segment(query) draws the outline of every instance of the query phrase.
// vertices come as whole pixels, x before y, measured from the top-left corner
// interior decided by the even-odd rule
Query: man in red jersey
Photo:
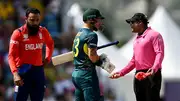
[[[26,12],[26,23],[22,26],[14,31],[12,35],[10,40],[9,53],[8,59],[11,71],[14,77],[15,89],[15,101],[26,101],[29,95],[30,95],[31,101],[42,101],[43,99],[45,88],[45,79],[43,66],[49,63],[51,58],[54,47],[54,42],[51,37],[50,34],[46,28],[40,26],[40,12],[38,9],[34,8],[28,8]],[[45,60],[42,60],[42,51],[44,43],[46,46],[46,55]]]

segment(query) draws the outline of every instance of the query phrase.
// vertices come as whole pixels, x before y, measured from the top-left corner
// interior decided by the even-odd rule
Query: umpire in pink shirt
[[[147,73],[147,71],[150,75],[142,80],[138,80],[137,78],[134,78],[134,90],[136,98],[136,101],[160,101],[160,93],[162,77],[161,75],[162,63],[164,56],[164,44],[163,39],[160,33],[154,30],[150,27],[148,27],[148,22],[149,24],[147,17],[142,13],[137,13],[131,18],[126,20],[127,23],[130,24],[133,33],[137,33],[136,39],[134,40],[133,49],[133,56],[127,66],[120,71],[112,74],[112,75],[109,77],[113,79],[121,77],[125,75],[131,71],[135,68],[136,70],[135,74],[137,74],[139,72],[143,72]]]

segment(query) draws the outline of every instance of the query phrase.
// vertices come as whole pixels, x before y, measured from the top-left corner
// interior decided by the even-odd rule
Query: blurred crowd
[[[0,0],[0,101],[13,101],[13,92],[14,88],[13,81],[13,77],[10,71],[8,60],[7,55],[8,57],[9,40],[14,29],[18,28],[19,27],[24,24],[25,20],[25,12],[28,7],[33,7],[38,8],[41,12],[41,25],[47,28],[53,38],[55,42],[55,49],[53,55],[53,56],[67,52],[71,51],[72,43],[77,31],[77,29],[71,22],[68,26],[67,31],[63,30],[63,26],[62,24],[63,18],[60,13],[59,7],[61,3],[59,2],[62,0]],[[74,91],[74,87],[71,81],[71,74],[73,70],[73,66],[72,62],[70,62],[65,64],[54,67],[50,65],[46,67],[45,68],[46,80],[47,88],[46,88],[44,101],[74,101],[74,95],[73,97]],[[114,95],[110,93],[108,93],[109,97],[109,99],[114,99]],[[101,88],[103,88],[103,85],[101,85]],[[114,101],[112,100],[107,100],[110,101]],[[106,92],[110,92],[112,91],[108,91]]]

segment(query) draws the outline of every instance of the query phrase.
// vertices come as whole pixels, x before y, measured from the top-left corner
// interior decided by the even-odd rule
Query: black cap
[[[106,17],[103,17],[98,9],[90,8],[86,10],[83,14],[83,21],[85,21],[89,19],[98,18],[104,19]]]
[[[135,13],[132,18],[128,19],[126,19],[127,24],[128,23],[132,22],[141,21],[144,23],[149,23],[147,17],[147,16],[142,13]]]

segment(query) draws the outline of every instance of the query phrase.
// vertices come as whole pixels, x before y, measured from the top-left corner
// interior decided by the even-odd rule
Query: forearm
[[[128,65],[120,71],[119,72],[121,76],[123,76],[127,74],[135,68],[135,66],[134,62],[130,61]]]
[[[158,35],[154,37],[152,43],[153,41],[153,47],[156,54],[156,55],[153,66],[152,65],[152,69],[156,70],[154,71],[157,72],[157,71],[161,66],[164,56],[164,44],[162,36],[159,34]]]
[[[93,55],[89,56],[90,60],[94,63],[96,63],[100,58],[98,55],[94,55],[92,56]]]
[[[10,68],[12,73],[17,72],[17,62],[19,61],[17,61],[19,58],[19,46],[18,45],[10,44],[8,56],[8,60]]]
[[[48,59],[48,62],[50,62],[50,58],[51,59],[54,48],[54,43],[50,43],[52,44],[47,44],[46,47],[46,57],[45,57],[47,61]]]
[[[13,74],[18,71],[17,70],[17,69],[15,60],[13,55],[9,54],[8,58],[8,62],[9,62],[10,69],[12,73]]]
[[[93,63],[96,63],[99,59],[100,61],[100,58],[97,53],[97,49],[93,48],[95,49],[90,48],[92,49],[88,49],[88,55],[90,59]]]
[[[45,40],[46,48],[46,54],[45,58],[49,63],[50,61],[53,53],[54,47],[54,42],[50,34],[46,28],[44,28],[44,32],[43,30]]]
[[[156,70],[155,72],[157,72],[157,71],[161,66],[164,56],[165,55],[161,52],[162,53],[158,53],[155,58],[155,61],[152,67],[152,68]]]
[[[131,71],[135,68],[135,56],[133,52],[133,57],[132,58],[126,67],[124,68],[120,71],[119,70],[120,75],[124,76],[125,75]]]

